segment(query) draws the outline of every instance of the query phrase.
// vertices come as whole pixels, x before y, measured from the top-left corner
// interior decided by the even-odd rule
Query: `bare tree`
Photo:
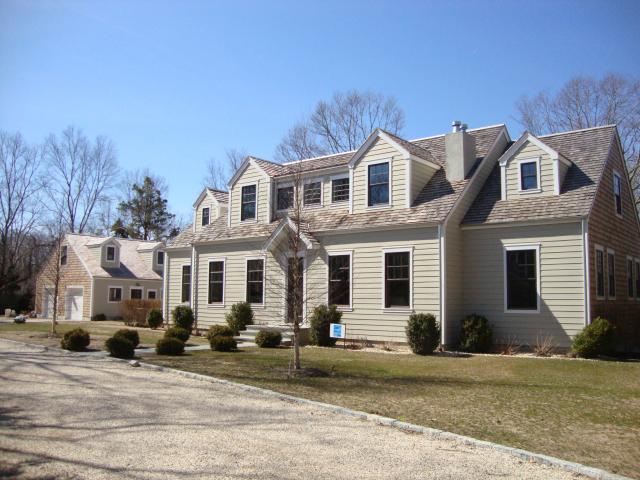
[[[616,74],[608,74],[599,79],[579,76],[571,79],[554,95],[544,91],[531,98],[524,96],[515,104],[518,114],[517,119],[527,130],[536,135],[555,132],[587,128],[611,124],[617,124],[636,200],[636,204],[640,203],[640,79]]]
[[[67,127],[60,136],[50,135],[45,142],[45,153],[49,168],[46,180],[46,189],[49,199],[48,206],[56,218],[61,215],[69,231],[73,233],[81,233],[89,226],[95,207],[113,185],[118,173],[115,149],[112,142],[104,136],[98,136],[93,143],[76,127]]]
[[[67,262],[68,252],[64,251],[69,247],[64,247],[63,243],[65,236],[64,230],[66,221],[60,216],[56,221],[52,221],[47,227],[49,234],[49,254],[41,270],[39,276],[42,290],[41,295],[48,295],[47,289],[53,288],[52,296],[53,304],[51,324],[51,335],[57,335],[56,328],[58,323],[59,297],[64,274],[64,267]]]
[[[353,90],[346,92],[336,92],[330,101],[320,101],[309,118],[292,126],[276,149],[276,158],[282,161],[289,161],[357,149],[375,128],[380,128],[395,134],[399,133],[404,126],[404,113],[394,97],[370,91],[361,92]]]
[[[203,186],[209,187],[221,190],[226,190],[228,181],[239,168],[247,155],[244,150],[232,148],[226,150],[225,157],[226,161],[224,164],[218,161],[214,158],[210,158],[206,166],[205,176],[203,180]]]

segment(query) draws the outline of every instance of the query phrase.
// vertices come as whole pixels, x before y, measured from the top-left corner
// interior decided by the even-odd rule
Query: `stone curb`
[[[380,425],[395,428],[407,432],[423,434],[432,438],[447,440],[479,448],[485,448],[500,452],[528,461],[560,469],[599,480],[634,480],[629,477],[622,476],[599,469],[545,455],[503,445],[441,430],[409,423],[391,418],[338,406],[281,393],[271,390],[195,373],[139,361],[139,367],[160,372],[175,374],[187,378],[205,382],[230,386],[236,389],[292,403],[312,406],[323,410],[364,420]],[[81,352],[69,352],[61,348],[38,345],[1,338],[1,340],[21,345],[66,353],[75,356],[83,356]],[[128,364],[130,360],[120,359],[107,356],[98,358]]]

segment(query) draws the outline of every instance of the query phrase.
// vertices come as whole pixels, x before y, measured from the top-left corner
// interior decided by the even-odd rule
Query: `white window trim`
[[[605,287],[606,285],[606,291],[607,299],[612,300],[616,300],[617,294],[616,271],[616,267],[615,265],[616,261],[615,254],[615,250],[611,248],[606,248],[606,282]],[[612,296],[610,294],[609,271],[609,261],[608,254],[613,254],[614,268],[614,283],[616,294]]]
[[[542,193],[541,174],[541,167],[540,156],[532,157],[520,159],[517,162],[518,189],[518,194],[524,195],[538,193]],[[535,163],[536,165],[537,185],[539,186],[535,189],[523,190],[522,187],[521,166],[526,163]]]
[[[200,227],[208,226],[211,222],[211,214],[212,210],[211,206],[207,206],[202,208],[201,212]],[[208,220],[207,224],[203,224],[204,216],[204,211],[207,210],[208,210]]]
[[[633,300],[635,297],[635,277],[634,273],[635,269],[635,265],[633,257],[630,255],[626,255],[625,270],[627,274],[627,293],[628,299]],[[631,294],[629,294],[628,284],[629,278],[629,272],[631,275],[631,281],[632,283]],[[628,271],[629,261],[631,261],[631,272]]]
[[[532,243],[530,244],[519,244],[503,245],[503,289],[504,313],[513,314],[540,314],[541,296],[541,292],[540,247],[540,243]],[[512,251],[518,251],[521,250],[536,250],[536,288],[537,292],[536,305],[536,309],[525,310],[519,309],[508,309],[507,284],[507,252]]]
[[[329,257],[336,256],[349,256],[349,305],[336,305],[338,310],[344,312],[348,312],[353,311],[353,250],[347,250],[345,251],[327,251],[327,270],[327,293],[326,297],[327,301],[327,305],[329,305],[329,276],[330,272],[329,267]]]
[[[117,261],[117,253],[116,246],[114,245],[106,245],[105,248],[105,262],[110,263],[116,263]],[[109,249],[112,248],[114,253],[113,258],[113,260],[109,260],[108,255]]]
[[[607,265],[608,260],[606,254],[604,247],[598,244],[595,244],[594,251],[595,283],[595,291],[597,300],[605,300],[608,288]],[[597,275],[598,277],[598,264],[597,253],[598,251],[602,252],[603,256],[603,273],[603,287],[604,295],[599,295],[598,292]]]
[[[383,248],[381,258],[382,273],[381,277],[382,285],[382,289],[381,308],[383,313],[411,313],[414,311],[413,284],[414,277],[413,272],[414,246],[408,246],[404,247]],[[399,253],[402,252],[409,252],[409,296],[410,304],[406,307],[401,307],[397,306],[388,308],[385,306],[386,292],[386,278],[385,259],[387,253]]]
[[[256,181],[256,183],[251,183],[237,186],[240,188],[240,198],[239,219],[239,223],[256,223],[258,220],[258,211],[259,189],[259,185]],[[242,220],[243,199],[243,195],[242,191],[244,187],[249,187],[251,186],[255,186],[255,214],[254,218],[250,218]]]
[[[362,163],[366,168],[367,172],[366,176],[365,195],[365,208],[368,210],[374,210],[391,208],[393,207],[392,186],[392,158],[372,162]],[[373,206],[369,206],[369,177],[370,167],[377,165],[384,164],[388,164],[388,204],[378,204]]]
[[[324,183],[322,178],[313,178],[315,179],[303,180],[302,185],[303,183],[302,190],[302,204],[303,208],[311,209],[320,208],[324,206]],[[314,204],[306,205],[304,197],[305,193],[305,189],[306,185],[314,183],[320,183],[320,204]]]
[[[159,266],[164,266],[164,261],[166,257],[166,252],[165,254],[164,250],[158,250],[155,255],[156,261],[156,265]],[[163,262],[160,262],[158,261],[160,252],[161,253],[163,253]]]
[[[635,299],[636,301],[640,301],[640,289],[637,288],[637,284],[638,270],[638,266],[640,266],[640,259],[638,258],[634,258],[634,287]]]
[[[123,287],[121,286],[109,285],[107,288],[107,303],[113,304],[117,303],[121,303],[123,300]],[[111,301],[110,298],[110,291],[112,288],[115,289],[119,289],[120,291],[120,300],[118,301]]]
[[[283,183],[276,184],[275,193],[275,209],[276,213],[284,213],[292,210],[295,204],[297,192],[295,186],[292,182],[285,182]],[[286,209],[278,209],[278,193],[279,189],[288,188],[293,186],[293,205]]]
[[[622,203],[622,178],[620,174],[617,170],[614,169],[612,179],[612,187],[614,206],[614,212],[618,218],[623,218],[624,210]],[[615,187],[616,179],[617,177],[620,187],[620,199],[621,213],[617,212],[616,200],[616,196]]]
[[[215,257],[206,259],[207,265],[207,306],[210,308],[225,308],[226,292],[226,275],[227,271],[226,266],[226,257]],[[209,282],[210,268],[210,262],[223,262],[223,268],[222,302],[215,302],[209,303],[209,290],[210,286]],[[245,276],[245,286],[246,284],[246,274]],[[245,297],[246,300],[246,294]]]
[[[156,296],[155,300],[158,300],[158,293],[157,289],[149,288],[148,288],[146,293],[147,293],[146,299],[149,300],[149,292],[155,292]]]
[[[193,268],[191,263],[184,263],[180,265],[179,275],[180,275],[179,289],[180,301],[179,305],[191,305],[193,298]],[[186,266],[190,267],[190,271],[189,278],[190,276],[189,291],[189,300],[185,301],[182,301],[182,291],[184,283],[184,275],[183,271]]]
[[[248,281],[247,277],[248,269],[248,261],[253,260],[263,260],[263,286],[262,303],[248,303],[253,307],[266,308],[266,255],[260,255],[254,256],[245,257],[244,267],[244,299],[243,301],[247,302],[247,296],[248,292],[247,285]]]
[[[330,188],[329,205],[341,205],[350,204],[352,196],[352,181],[351,177],[349,173],[345,173],[336,175],[330,177],[329,188]],[[349,199],[337,201],[333,202],[333,181],[342,179],[349,179]]]
[[[129,299],[132,299],[131,294],[132,291],[135,290],[139,290],[142,292],[141,295],[141,299],[144,299],[144,287],[140,286],[130,286],[129,289]]]

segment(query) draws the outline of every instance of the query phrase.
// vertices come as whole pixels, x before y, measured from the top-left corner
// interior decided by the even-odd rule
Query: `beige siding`
[[[121,317],[121,302],[111,303],[108,300],[108,295],[109,287],[122,287],[122,299],[126,300],[130,299],[130,287],[137,287],[143,289],[143,298],[146,299],[148,290],[152,289],[156,291],[157,299],[161,301],[162,287],[162,280],[130,280],[107,278],[95,278],[94,283],[93,296],[93,309],[94,315],[99,314],[105,314],[108,318]]]
[[[584,278],[582,232],[580,223],[536,226],[470,229],[464,230],[463,253],[464,264],[463,315],[474,313],[485,315],[493,325],[495,342],[502,343],[509,338],[522,344],[534,345],[538,336],[553,335],[555,344],[564,347],[569,346],[572,337],[584,327]],[[540,243],[540,313],[504,313],[504,245]]]
[[[211,223],[221,215],[222,211],[221,205],[219,203],[208,191],[207,194],[200,203],[196,206],[195,211],[195,227],[196,231],[200,231],[203,228],[202,223],[202,216],[204,208],[209,208],[210,213],[209,216],[209,222]]]
[[[434,169],[417,161],[412,160],[411,197],[411,202],[413,202],[424,187],[429,181],[435,172]]]
[[[230,192],[231,200],[231,224],[236,225],[241,223],[240,217],[241,209],[242,186],[256,184],[257,212],[257,217],[256,221],[260,223],[269,223],[269,200],[270,180],[255,166],[250,164],[237,181]]]
[[[349,201],[343,202],[331,203],[332,197],[332,177],[341,176],[347,176],[348,178],[349,172],[347,168],[343,171],[339,172],[335,172],[331,174],[324,177],[323,187],[324,203],[325,208],[332,212],[337,211],[341,211],[348,212],[349,205]]]
[[[554,171],[553,162],[548,154],[537,146],[527,141],[520,150],[509,162],[506,168],[507,199],[522,197],[524,195],[554,195]],[[541,192],[537,193],[520,193],[519,176],[519,160],[538,158],[540,159],[540,182]]]
[[[178,305],[182,305],[181,298],[182,266],[191,264],[191,249],[187,250],[170,250],[166,251],[165,260],[165,271],[167,272],[166,291],[164,292],[166,312],[165,313],[165,319],[169,318],[169,313]]]

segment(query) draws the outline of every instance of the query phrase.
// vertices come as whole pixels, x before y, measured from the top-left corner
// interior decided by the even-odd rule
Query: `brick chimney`
[[[475,140],[471,135],[467,133],[467,125],[455,120],[452,124],[452,132],[445,135],[446,167],[446,178],[450,181],[457,181],[464,180],[476,161],[476,153]]]

